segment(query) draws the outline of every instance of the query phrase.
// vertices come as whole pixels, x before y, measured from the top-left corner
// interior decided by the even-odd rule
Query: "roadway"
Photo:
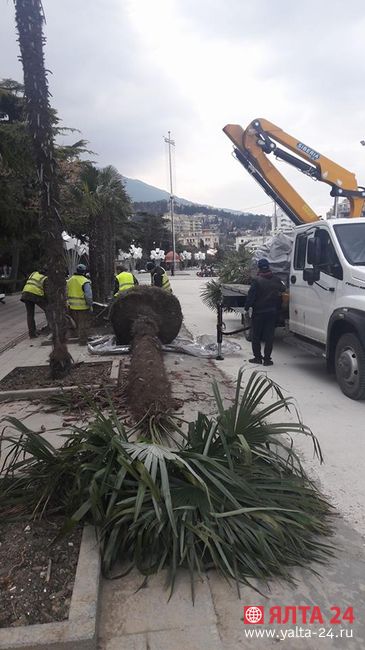
[[[24,304],[20,300],[21,293],[6,296],[5,300],[5,304],[0,303],[0,353],[5,349],[11,345],[13,341],[17,341],[23,336],[27,336],[27,331],[26,312]],[[45,323],[44,312],[36,307],[36,324],[39,327]]]
[[[313,356],[288,338],[278,337],[275,342],[273,354],[274,365],[263,370],[285,390],[286,394],[295,398],[303,421],[318,437],[323,453],[325,461],[321,467],[313,458],[312,448],[308,441],[297,438],[296,445],[304,459],[307,470],[321,485],[323,490],[342,514],[360,533],[365,534],[365,476],[364,469],[365,447],[365,402],[356,402],[344,396],[337,384],[334,376],[327,374],[324,359]],[[174,292],[180,300],[183,309],[185,326],[196,336],[203,334],[216,335],[216,315],[203,304],[199,296],[200,290],[206,281],[191,273],[190,277],[178,275],[171,279]],[[235,380],[239,368],[244,365],[248,373],[262,366],[253,366],[246,361],[252,356],[251,347],[241,334],[239,338],[228,337],[224,340],[233,340],[242,346],[242,353],[227,356],[224,361],[214,362],[229,376]],[[240,327],[239,315],[228,314],[224,318],[228,331]],[[283,412],[280,420],[287,417]]]

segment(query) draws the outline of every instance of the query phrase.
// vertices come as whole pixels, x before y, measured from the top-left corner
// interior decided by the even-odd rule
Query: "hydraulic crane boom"
[[[350,217],[361,217],[365,196],[365,189],[358,186],[355,175],[351,172],[340,166],[305,144],[286,133],[282,129],[262,118],[254,120],[244,131],[240,125],[227,124],[223,130],[233,143],[235,156],[263,188],[266,193],[276,202],[296,225],[317,221],[319,217],[296,191],[275,166],[268,160],[268,155],[272,153],[278,158],[285,161],[312,178],[326,183],[331,186],[330,195],[336,197],[345,197],[349,199],[350,205]],[[276,144],[277,142],[296,154],[296,156]]]

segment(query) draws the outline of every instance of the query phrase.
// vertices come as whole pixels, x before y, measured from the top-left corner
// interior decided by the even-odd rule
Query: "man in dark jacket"
[[[273,275],[268,260],[263,258],[258,261],[258,273],[257,278],[253,280],[248,293],[245,305],[245,311],[253,308],[252,325],[252,348],[254,357],[248,361],[251,363],[260,364],[267,366],[274,365],[271,356],[273,345],[275,326],[278,312],[281,302],[281,295],[285,290],[285,285],[279,278]],[[264,357],[262,357],[261,346],[261,341],[265,342],[264,351]]]

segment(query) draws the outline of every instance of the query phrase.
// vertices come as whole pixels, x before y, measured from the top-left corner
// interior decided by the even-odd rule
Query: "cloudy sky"
[[[162,137],[170,130],[175,141],[175,193],[188,199],[220,207],[269,213],[272,209],[269,199],[231,155],[231,143],[221,131],[225,123],[238,123],[245,127],[255,117],[265,117],[310,146],[356,173],[359,183],[365,185],[365,148],[359,144],[365,136],[365,0],[213,0],[43,0],[46,17],[46,65],[53,73],[49,79],[52,101],[65,125],[79,128],[96,153],[99,166],[113,164],[124,174],[168,190],[167,150]],[[1,0],[0,44],[0,77],[22,78],[15,33],[13,1]],[[309,180],[283,163],[280,167],[318,212],[323,213],[331,204],[328,186]]]

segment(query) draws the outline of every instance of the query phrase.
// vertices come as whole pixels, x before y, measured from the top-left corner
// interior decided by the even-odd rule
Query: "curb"
[[[26,331],[24,332],[13,339],[6,343],[1,347],[0,348],[0,354],[1,354],[7,350],[15,346],[19,343],[24,340],[28,337],[28,332]],[[46,320],[39,325],[39,327],[43,327],[47,324]]]
[[[80,388],[77,385],[63,387],[61,386],[53,387],[26,389],[0,391],[0,402],[8,400],[15,401],[28,400],[66,393],[72,392]],[[112,362],[109,378],[110,382],[104,384],[103,388],[114,388],[118,381],[120,360],[115,358]],[[100,385],[84,385],[82,388],[86,391],[100,388]],[[102,362],[88,362],[97,364]]]
[[[27,338],[28,334],[29,333],[25,332],[24,333],[13,339],[0,348],[0,354],[11,348],[15,346],[22,341]]]
[[[59,622],[0,629],[0,650],[96,650],[97,644],[97,626],[98,600],[100,580],[100,556],[94,528],[87,526],[83,532],[68,620]]]

